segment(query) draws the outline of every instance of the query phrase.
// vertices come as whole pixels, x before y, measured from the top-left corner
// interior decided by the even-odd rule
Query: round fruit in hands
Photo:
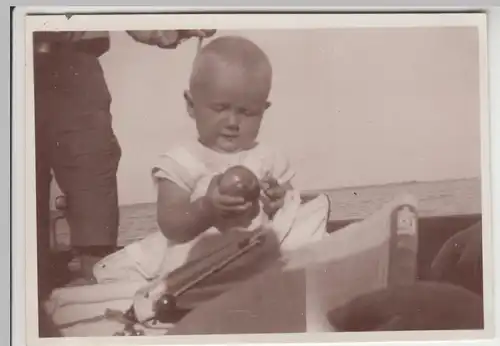
[[[244,166],[238,165],[230,168],[225,171],[222,176],[219,183],[219,189],[220,193],[238,197],[243,197],[247,201],[252,202],[258,199],[260,195],[260,185],[258,179],[254,173]]]

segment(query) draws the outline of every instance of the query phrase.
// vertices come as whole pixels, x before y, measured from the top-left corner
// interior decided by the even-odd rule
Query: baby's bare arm
[[[187,242],[195,238],[212,226],[213,220],[208,201],[206,197],[202,197],[191,203],[189,193],[178,186],[169,180],[163,179],[158,182],[157,213],[157,221],[160,228],[165,237],[170,240],[181,243]]]

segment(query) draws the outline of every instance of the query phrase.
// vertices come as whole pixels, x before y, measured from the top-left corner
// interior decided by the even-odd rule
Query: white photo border
[[[34,168],[34,136],[32,75],[30,67],[32,63],[31,32],[35,30],[112,30],[157,29],[200,27],[223,29],[255,29],[256,15],[261,28],[297,28],[297,17],[301,15],[300,28],[334,27],[417,26],[465,25],[478,27],[480,38],[481,80],[481,140],[483,224],[486,231],[483,235],[485,287],[493,287],[493,270],[498,271],[493,265],[492,241],[496,241],[490,228],[493,219],[490,159],[493,147],[490,142],[494,140],[492,133],[493,120],[490,124],[488,101],[495,109],[492,89],[495,82],[488,74],[487,65],[492,63],[488,55],[493,46],[486,47],[488,36],[486,30],[488,23],[484,14],[316,14],[312,15],[290,14],[269,14],[255,15],[251,14],[211,15],[127,15],[73,15],[69,20],[65,15],[37,16],[25,21],[20,13],[17,17],[14,66],[15,100],[14,127],[15,167],[16,191],[13,202],[16,206],[14,217],[16,253],[27,244],[24,253],[16,257],[16,281],[26,283],[13,291],[18,292],[16,302],[25,309],[28,345],[54,345],[70,343],[75,345],[114,344],[120,345],[151,344],[165,344],[165,338],[152,337],[138,338],[84,338],[38,339],[36,305],[36,257],[28,255],[36,252],[35,230],[36,226],[34,193],[35,189]],[[348,333],[336,334],[334,340],[331,334],[308,335],[304,334],[231,336],[190,336],[186,337],[168,336],[168,343],[179,344],[261,342],[275,343],[288,342],[327,342],[372,341],[384,344],[388,341],[401,341],[409,338],[415,341],[442,340],[456,340],[477,337],[477,332],[467,331],[405,333],[401,340],[401,333]],[[488,336],[494,336],[493,314],[494,296],[492,291],[485,290],[485,330]],[[21,287],[27,287],[26,302],[20,297]],[[64,12],[76,13],[79,9],[67,8]],[[25,235],[20,233],[25,229],[31,231]],[[21,309],[17,306],[16,311],[23,315]],[[164,21],[165,16],[169,16],[169,21]],[[80,8],[87,12],[91,8]],[[102,8],[92,8],[93,12]],[[22,321],[18,314],[18,323]]]

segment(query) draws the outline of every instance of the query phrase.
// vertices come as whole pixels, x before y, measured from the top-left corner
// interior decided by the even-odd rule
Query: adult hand
[[[327,316],[330,323],[337,331],[351,332],[358,331],[437,330],[478,329],[483,327],[483,302],[480,296],[459,286],[444,283],[419,281],[412,284],[390,286],[386,288],[373,291],[363,294],[328,312]]]
[[[478,293],[482,293],[482,230],[481,221],[466,229],[458,232],[446,241],[433,261],[431,267],[431,273],[432,279],[442,281],[448,281],[465,287]]]
[[[143,43],[157,46],[161,48],[168,49],[176,48],[178,45],[184,41],[194,37],[210,37],[214,35],[216,31],[214,30],[187,30],[181,29],[179,30],[149,30],[131,31],[127,31],[129,35],[137,41]]]
[[[208,29],[199,29],[197,30],[178,30],[179,34],[182,38],[190,38],[194,37],[207,38],[212,36],[216,33],[215,29],[206,30]]]

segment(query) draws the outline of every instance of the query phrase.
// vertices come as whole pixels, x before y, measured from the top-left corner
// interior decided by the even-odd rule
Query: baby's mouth
[[[221,137],[227,140],[230,140],[231,141],[236,139],[240,136],[237,134],[221,134]]]

